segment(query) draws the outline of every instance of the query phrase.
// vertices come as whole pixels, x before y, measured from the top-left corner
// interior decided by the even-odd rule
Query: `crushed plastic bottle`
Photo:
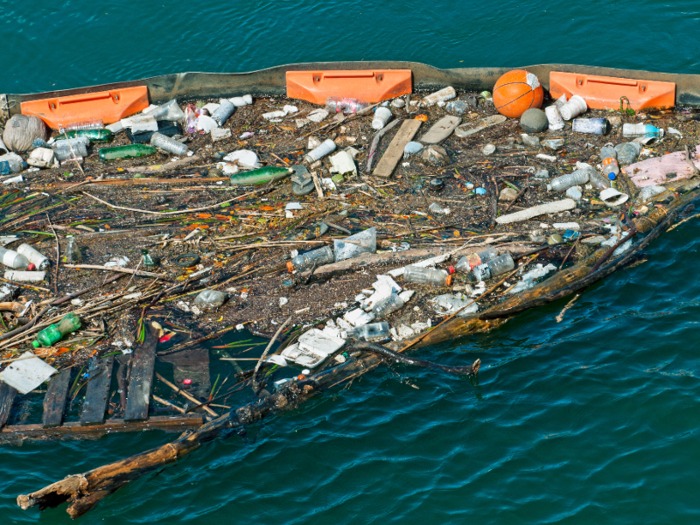
[[[434,286],[450,286],[452,282],[452,277],[447,271],[410,265],[405,267],[404,275],[403,276],[405,282],[424,284],[428,284]]]
[[[383,318],[395,311],[403,307],[405,303],[398,294],[392,293],[390,295],[376,303],[372,309],[372,311],[377,319]]]
[[[184,144],[172,138],[157,132],[154,132],[150,140],[151,145],[178,156],[186,156],[189,151],[188,147]]]
[[[360,255],[362,253],[372,253],[376,252],[376,226],[353,235],[343,240],[334,239],[334,249],[335,261],[338,262]]]
[[[620,144],[615,147],[619,164],[623,165],[627,165],[632,164],[637,161],[642,149],[642,145],[637,142],[629,142]]]
[[[337,113],[354,114],[360,112],[369,107],[369,103],[365,101],[358,99],[342,97],[328,97],[326,101],[326,110],[332,113]]]
[[[193,303],[204,310],[216,309],[223,305],[227,298],[227,294],[223,292],[215,290],[205,290],[198,294]]]
[[[59,130],[62,134],[70,131],[85,130],[89,130],[104,129],[104,123],[102,119],[89,119],[87,120],[74,122],[60,125]]]
[[[489,248],[481,252],[470,254],[469,256],[465,256],[460,259],[454,267],[455,271],[466,273],[472,271],[475,267],[494,259],[498,256],[498,250],[495,248]]]
[[[358,340],[363,339],[369,341],[374,341],[390,338],[390,329],[389,324],[385,321],[375,323],[371,323],[357,327],[345,333],[345,337]]]
[[[146,113],[157,120],[163,120],[173,122],[177,122],[182,120],[185,118],[185,114],[178,105],[176,99],[172,99],[166,103],[159,106]]]
[[[4,248],[0,246],[0,261],[4,265],[11,268],[21,270],[27,269],[30,263],[26,256],[23,255],[14,250]]]
[[[66,237],[68,242],[63,259],[63,262],[70,264],[77,264],[82,262],[82,253],[80,249],[77,245],[75,241],[75,237],[72,235],[67,235]]]
[[[582,169],[579,169],[571,173],[552,179],[551,183],[547,184],[547,190],[549,191],[564,192],[569,188],[574,186],[586,184],[589,180],[590,176],[590,171],[587,167]]]
[[[509,253],[506,253],[484,264],[477,266],[469,275],[470,280],[475,281],[485,281],[503,274],[514,269],[514,261]]]
[[[315,264],[319,266],[326,264],[332,263],[336,260],[333,251],[329,246],[327,246],[298,255],[286,264],[289,272],[310,268]]]
[[[36,340],[31,343],[35,348],[44,347],[50,347],[64,338],[68,334],[76,331],[81,328],[81,320],[75,313],[68,313],[57,325],[53,324],[38,333]]]

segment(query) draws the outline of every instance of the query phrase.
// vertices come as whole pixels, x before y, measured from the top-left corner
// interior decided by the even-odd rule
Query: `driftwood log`
[[[153,470],[175,462],[213,439],[231,434],[274,413],[295,408],[311,397],[324,390],[368,372],[382,362],[383,358],[376,355],[359,353],[341,365],[328,369],[302,381],[297,381],[271,395],[264,390],[258,400],[211,421],[192,433],[185,433],[175,441],[154,449],[82,474],[72,475],[31,494],[17,496],[18,505],[24,510],[36,506],[42,509],[69,502],[67,512],[74,519],[86,513],[102,499],[126,484]],[[500,325],[517,312],[562,298],[584,288],[629,263],[639,251],[664,232],[684,209],[700,196],[694,190],[700,183],[696,182],[685,188],[688,192],[674,199],[669,204],[655,208],[646,216],[635,220],[636,229],[641,233],[652,232],[630,250],[593,272],[593,267],[608,250],[604,247],[567,269],[563,270],[532,288],[507,299],[499,304],[471,317],[452,319],[436,329],[410,341],[406,348],[430,345],[474,333],[488,331]]]

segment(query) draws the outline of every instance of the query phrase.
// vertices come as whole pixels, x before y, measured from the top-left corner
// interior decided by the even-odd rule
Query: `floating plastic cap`
[[[293,265],[291,261],[288,261],[286,265],[289,272],[291,273],[295,270],[294,269]]]
[[[32,342],[33,347],[35,348],[39,348],[41,347],[41,343],[37,340],[36,340]]]
[[[609,174],[608,172],[608,179],[612,181],[614,181],[616,178],[616,176],[614,172],[610,172]]]
[[[451,286],[452,284],[452,275],[448,275],[446,279],[446,286]]]

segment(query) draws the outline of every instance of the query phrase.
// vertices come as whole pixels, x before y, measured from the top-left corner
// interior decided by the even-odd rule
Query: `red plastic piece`
[[[287,87],[287,97],[302,100],[317,104],[325,104],[327,98],[332,96],[354,98],[374,103],[412,93],[412,77],[411,70],[336,70],[334,71],[287,71],[286,75]]]
[[[104,124],[110,124],[141,111],[149,106],[147,86],[138,86],[107,91],[36,100],[21,103],[21,112],[25,115],[34,115],[40,117],[50,128],[55,129],[74,123],[96,119],[102,120]]]
[[[675,104],[675,98],[676,84],[671,82],[631,79],[558,72],[550,72],[550,94],[555,99],[564,94],[569,98],[574,95],[579,95],[585,100],[589,108],[596,109],[620,109],[620,97],[628,97],[631,109],[640,110],[648,108],[672,108]],[[626,100],[623,107],[627,107]]]

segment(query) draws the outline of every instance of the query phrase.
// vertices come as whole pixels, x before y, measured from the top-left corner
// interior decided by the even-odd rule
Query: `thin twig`
[[[50,218],[48,214],[46,214],[49,225],[54,235],[56,243],[56,259],[54,281],[54,293],[58,294],[58,276],[60,257],[60,247],[59,240]]]
[[[256,192],[253,192],[246,194],[211,205],[199,208],[168,212],[156,212],[148,210],[144,210],[119,206],[110,203],[92,195],[86,192],[81,192],[85,195],[111,208],[140,213],[162,216],[178,215],[208,210],[243,198]]]
[[[287,325],[292,319],[291,315],[278,329],[270,341],[268,345],[263,353],[260,357],[254,369],[251,381],[252,383],[253,391],[257,394],[259,390],[259,385],[256,379],[258,371],[262,363],[268,352],[280,334]]]

